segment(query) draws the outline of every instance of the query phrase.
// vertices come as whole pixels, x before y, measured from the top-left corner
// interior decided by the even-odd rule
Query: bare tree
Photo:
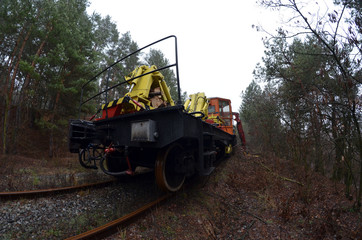
[[[344,162],[345,182],[353,182],[357,191],[356,207],[361,208],[362,188],[362,147],[361,124],[362,112],[361,102],[362,66],[361,62],[362,58],[362,37],[361,4],[357,0],[343,1],[335,1],[333,4],[322,6],[319,1],[311,2],[307,2],[291,0],[261,0],[258,4],[272,10],[282,12],[285,17],[283,26],[279,28],[276,34],[272,34],[259,26],[257,29],[263,30],[270,35],[268,40],[282,38],[289,42],[289,39],[312,37],[318,40],[317,44],[323,48],[323,52],[319,53],[294,51],[294,54],[305,54],[316,57],[322,55],[330,59],[324,69],[334,69],[328,74],[333,74],[333,84],[325,87],[329,93],[329,100],[318,103],[317,98],[315,100],[311,99],[314,104],[325,104],[329,109],[328,116],[331,122],[331,130],[326,132],[326,136],[332,136],[336,153],[335,153],[338,163]],[[321,130],[321,122],[318,123],[318,111],[311,115],[315,126],[313,131],[316,139],[320,138]],[[355,175],[350,165],[354,162],[359,165],[359,173]],[[319,88],[318,91],[326,91]],[[347,193],[349,194],[348,186]]]

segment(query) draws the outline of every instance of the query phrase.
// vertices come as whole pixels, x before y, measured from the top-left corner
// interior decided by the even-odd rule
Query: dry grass
[[[196,179],[194,184],[160,207],[154,210],[143,219],[126,228],[120,230],[124,239],[358,239],[362,236],[361,213],[353,212],[352,203],[343,197],[343,186],[337,186],[327,178],[314,173],[307,172],[281,159],[246,156],[239,150],[226,162],[222,163],[210,177]],[[303,183],[303,185],[281,178],[280,176]],[[268,167],[272,171],[266,170],[260,163]],[[122,239],[115,237],[111,239]]]

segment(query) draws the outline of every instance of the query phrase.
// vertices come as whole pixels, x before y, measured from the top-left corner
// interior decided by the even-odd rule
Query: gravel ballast
[[[47,197],[6,201],[2,200],[0,206],[0,233],[1,239],[62,239],[97,227],[122,216],[127,213],[135,210],[145,204],[155,199],[161,194],[155,185],[152,172],[144,175],[125,180],[106,187],[80,191],[75,193],[59,194]]]

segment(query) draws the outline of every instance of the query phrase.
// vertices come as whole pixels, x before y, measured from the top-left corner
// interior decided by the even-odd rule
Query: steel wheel
[[[97,169],[96,162],[96,161],[101,159],[102,157],[102,155],[98,149],[94,148],[88,148],[84,149],[80,149],[79,156],[79,161],[80,163],[84,168]]]
[[[185,180],[185,173],[180,171],[180,164],[182,164],[184,151],[183,147],[179,144],[173,144],[168,147],[163,149],[158,153],[156,161],[155,168],[156,183],[162,190],[167,191],[175,192],[181,188]]]

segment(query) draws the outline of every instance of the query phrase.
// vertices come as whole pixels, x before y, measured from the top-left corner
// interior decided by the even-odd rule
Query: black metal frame
[[[130,149],[138,149],[142,148],[155,149],[161,149],[175,142],[189,140],[195,140],[196,146],[195,147],[198,151],[198,155],[195,167],[201,175],[208,175],[213,169],[211,161],[209,167],[205,167],[205,161],[207,161],[207,153],[213,156],[215,147],[215,142],[222,142],[226,146],[235,142],[235,135],[232,135],[210,124],[203,121],[199,118],[185,112],[182,105],[175,106],[157,109],[150,111],[143,111],[122,115],[107,119],[99,120],[94,122],[98,133],[104,132],[102,134],[98,134],[99,138],[103,144],[108,145],[112,143],[115,148],[127,146]],[[159,136],[155,142],[139,142],[131,140],[131,124],[143,120],[151,120],[157,123],[157,131]]]
[[[181,99],[181,93],[179,77],[178,62],[178,54],[177,41],[177,37],[173,35],[170,35],[170,36],[163,38],[145,46],[137,50],[118,60],[104,69],[82,85],[81,92],[79,110],[78,118],[80,118],[81,113],[81,109],[84,104],[97,97],[119,86],[134,80],[135,79],[139,78],[157,71],[161,71],[168,68],[175,67],[176,67],[176,73],[178,93],[178,99],[177,103],[178,105],[182,104]],[[84,88],[91,82],[97,79],[99,76],[115,66],[117,64],[123,61],[133,55],[156,44],[171,38],[174,38],[175,50],[175,63],[165,66],[141,75],[122,82],[117,84],[110,87],[108,87],[108,77],[106,84],[107,88],[104,90],[96,94],[84,101],[83,100],[83,96]],[[107,98],[106,101],[107,103]]]
[[[104,150],[105,155],[100,157],[100,166],[104,172],[111,175],[123,175],[128,171],[110,171],[102,168],[104,159],[106,158],[109,151],[118,151],[122,153],[129,163],[128,157],[133,158],[132,154],[138,154],[143,151],[147,151],[141,157],[146,156],[148,152],[154,155],[159,151],[175,143],[191,146],[191,150],[188,150],[186,159],[193,158],[193,162],[184,163],[187,175],[191,175],[194,169],[201,175],[209,175],[214,168],[213,165],[217,157],[217,151],[223,153],[222,148],[235,142],[235,135],[232,135],[204,121],[195,115],[201,113],[186,113],[181,102],[181,94],[178,68],[177,39],[175,36],[171,35],[150,44],[122,58],[106,68],[84,84],[82,87],[79,111],[79,118],[81,113],[81,109],[84,104],[95,98],[108,91],[137,78],[172,67],[176,67],[176,72],[178,92],[178,98],[177,105],[125,114],[110,118],[100,119],[96,121],[76,120],[70,120],[69,147],[70,151],[75,153],[79,150],[80,161],[84,161],[83,164],[94,161],[94,165],[88,166],[92,168],[96,167],[95,160],[99,160],[97,156],[92,156],[88,159],[82,159],[82,149],[100,149]],[[83,101],[83,91],[86,86],[118,63],[150,46],[171,38],[175,39],[175,63],[160,68],[133,78],[109,87],[107,78],[106,89]],[[135,156],[133,159],[139,166],[146,166],[154,164],[155,158],[146,162],[138,162]],[[141,128],[142,130],[140,138],[135,138],[135,133]],[[140,123],[150,128],[142,128]],[[133,170],[129,166],[128,172]],[[154,137],[148,138],[150,134]]]

